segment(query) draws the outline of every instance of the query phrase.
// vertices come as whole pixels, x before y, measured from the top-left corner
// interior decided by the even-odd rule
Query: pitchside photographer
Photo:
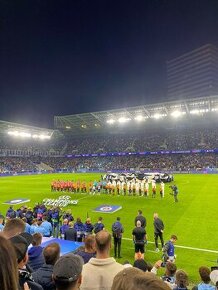
[[[179,192],[178,189],[177,184],[176,186],[175,184],[168,187],[172,189],[172,193],[169,193],[174,196],[174,201],[177,202],[178,202],[178,200],[177,196]]]

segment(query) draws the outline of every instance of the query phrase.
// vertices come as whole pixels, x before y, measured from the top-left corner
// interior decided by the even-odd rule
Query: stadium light
[[[141,115],[139,115],[134,118],[134,119],[139,122],[144,121],[145,121],[146,117]]]
[[[168,115],[164,114],[155,113],[152,117],[151,115],[151,118],[158,119],[163,118],[161,117],[165,117]]]
[[[114,119],[110,119],[106,121],[108,124],[114,124],[115,122],[115,120]]]
[[[190,111],[190,114],[194,114],[197,115],[202,113],[206,113],[209,112],[209,109],[194,109]]]
[[[69,126],[64,127],[67,129],[71,129],[71,127]]]
[[[131,120],[130,118],[120,117],[118,120],[119,123],[125,123]]]
[[[43,140],[46,139],[50,139],[51,137],[51,136],[43,134],[37,135],[39,134],[33,134],[26,132],[20,131],[22,132],[16,131],[8,131],[8,133],[7,131],[8,135],[16,137],[27,138],[39,139]]]
[[[181,116],[186,114],[186,112],[182,111],[178,111],[177,109],[175,112],[174,110],[171,114],[172,117],[176,118],[181,117]]]

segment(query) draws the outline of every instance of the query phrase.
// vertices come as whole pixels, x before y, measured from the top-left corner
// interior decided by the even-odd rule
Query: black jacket
[[[52,279],[53,269],[54,266],[53,265],[43,264],[43,266],[36,271],[32,273],[33,278],[35,282],[39,283],[43,288],[45,290],[56,290],[55,285]]]

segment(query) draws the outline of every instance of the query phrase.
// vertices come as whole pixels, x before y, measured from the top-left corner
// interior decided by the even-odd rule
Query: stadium
[[[103,216],[105,228],[111,231],[111,226],[118,215],[121,219],[124,229],[122,241],[122,258],[120,262],[127,260],[133,263],[134,253],[134,248],[132,240],[132,231],[134,227],[134,219],[140,208],[147,220],[147,227],[148,243],[146,247],[145,259],[153,264],[162,257],[160,253],[155,252],[153,228],[153,215],[156,211],[165,223],[164,240],[168,240],[172,234],[176,234],[179,240],[176,245],[177,267],[183,269],[189,273],[190,283],[194,283],[198,280],[196,268],[200,265],[216,266],[218,253],[217,249],[218,239],[216,234],[217,230],[217,205],[218,141],[218,95],[204,98],[191,99],[183,101],[174,101],[113,110],[54,117],[54,129],[48,129],[1,121],[0,126],[1,133],[0,156],[0,191],[0,211],[4,216],[10,204],[17,210],[23,205],[33,207],[38,203],[44,203],[49,206],[61,206],[63,212],[71,210],[74,218],[80,217],[84,223],[89,216],[94,224],[100,215]],[[156,197],[152,198],[151,193],[145,197],[137,187],[125,194],[122,187],[106,188],[101,183],[103,174],[129,174],[134,173],[141,174],[153,172],[172,174],[175,178],[169,185],[175,184],[179,187],[178,203],[174,203],[170,187],[166,183],[164,199],[160,196],[158,183],[156,190]],[[119,212],[94,212],[95,208],[115,206],[119,206]],[[59,204],[52,201],[64,195],[70,196],[76,202]],[[69,185],[60,185],[54,186],[54,181],[73,182]],[[86,183],[86,190],[82,190],[81,183]]]

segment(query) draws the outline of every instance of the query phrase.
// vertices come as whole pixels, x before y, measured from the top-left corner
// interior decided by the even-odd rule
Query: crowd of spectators
[[[0,234],[0,284],[2,290],[72,290],[76,289],[87,290],[168,290],[186,290],[190,289],[195,290],[214,290],[218,289],[218,269],[211,272],[209,268],[205,266],[199,267],[199,279],[198,283],[190,285],[188,273],[181,269],[177,269],[176,262],[167,261],[164,265],[164,273],[158,270],[162,268],[163,261],[159,260],[153,265],[145,260],[140,256],[136,257],[133,265],[127,261],[122,264],[116,261],[111,255],[111,251],[112,235],[103,227],[93,235],[91,232],[84,239],[85,244],[79,248],[73,253],[69,253],[61,256],[61,249],[59,243],[51,241],[42,248],[42,233],[37,233],[31,234],[26,231],[26,224],[22,219],[16,218],[8,218]]]
[[[202,129],[197,130],[195,129],[187,129],[169,130],[148,130],[143,133],[112,135],[104,135],[77,137],[66,137],[61,140],[57,139],[57,143],[55,146],[55,140],[35,143],[33,141],[17,140],[12,142],[9,137],[0,141],[0,173],[9,172],[13,172],[35,171],[39,169],[37,164],[43,163],[54,170],[64,170],[75,171],[83,169],[98,170],[144,170],[184,171],[193,170],[201,170],[205,168],[218,168],[217,154],[208,153],[200,154],[181,154],[183,153],[171,154],[135,155],[132,153],[148,151],[163,151],[172,150],[176,151],[205,149],[205,150],[218,148],[218,128]],[[111,153],[117,152],[127,152],[132,154],[124,156],[115,156],[87,157],[65,158],[67,154],[77,155],[82,154]],[[7,149],[7,157],[2,152]]]
[[[169,172],[178,171],[200,171],[205,169],[218,168],[218,154],[210,153],[199,154],[195,153],[196,154],[175,154],[153,155],[143,155],[135,156],[137,155],[119,156],[97,157],[82,157],[76,158],[58,157],[40,158],[40,162],[42,162],[48,166],[54,171],[58,170],[79,171],[84,169],[93,171],[94,170],[108,171],[119,170],[124,171],[128,170],[155,171],[171,171]],[[16,172],[37,171],[37,162],[36,164],[34,157],[0,157],[0,173],[11,172]]]

